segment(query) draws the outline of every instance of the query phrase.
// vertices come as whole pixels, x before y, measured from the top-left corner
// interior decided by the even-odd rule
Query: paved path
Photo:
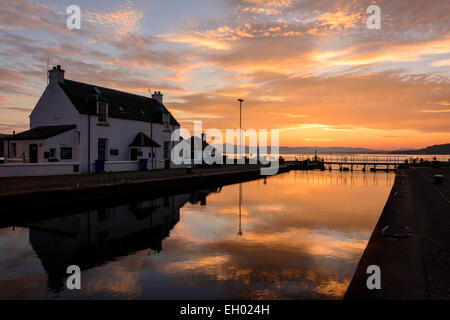
[[[450,204],[448,200],[450,196],[450,169],[410,168],[405,172],[398,172],[394,185],[389,198],[365,250],[344,299],[450,299]],[[368,265],[378,265],[381,270],[381,290],[367,290],[366,281],[369,276],[366,272]],[[444,185],[437,186],[433,182],[434,174],[443,174],[445,180]]]
[[[450,201],[450,169],[441,169],[422,168],[410,170],[410,176],[412,192],[414,196],[414,205],[419,229],[418,231],[420,236],[426,282],[427,298],[434,299],[450,299]],[[436,185],[432,184],[434,174],[440,174],[444,175],[444,185]]]

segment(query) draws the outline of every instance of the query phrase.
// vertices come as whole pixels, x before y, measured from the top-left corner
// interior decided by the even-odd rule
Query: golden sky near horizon
[[[52,65],[61,64],[66,71],[66,78],[148,96],[148,89],[163,91],[165,104],[186,129],[192,129],[193,120],[202,120],[204,128],[239,128],[239,98],[245,99],[243,113],[244,128],[280,129],[280,146],[322,146],[368,147],[380,149],[413,148],[450,142],[450,24],[448,16],[450,1],[429,0],[371,1],[258,0],[126,1],[78,1],[82,12],[81,30],[67,30],[65,10],[71,1],[32,1],[18,0],[0,8],[0,133],[28,129],[28,116],[45,88],[47,57]],[[375,3],[381,8],[381,29],[369,30],[366,25],[367,7]]]

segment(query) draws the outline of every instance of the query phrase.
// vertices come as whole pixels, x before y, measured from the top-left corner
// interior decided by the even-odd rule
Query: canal
[[[38,221],[19,226],[10,226],[0,229],[0,298],[69,299],[257,299],[339,299],[343,297],[365,247],[387,199],[395,177],[393,173],[376,173],[325,171],[292,171],[276,176],[218,188],[127,203],[121,206],[111,207],[106,203],[95,210]],[[81,269],[81,290],[67,290],[66,285],[66,270],[69,265],[78,265]]]

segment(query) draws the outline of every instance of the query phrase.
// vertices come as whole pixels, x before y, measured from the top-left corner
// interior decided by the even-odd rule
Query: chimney
[[[154,99],[161,103],[162,105],[163,101],[163,96],[160,91],[156,92],[156,90],[152,95],[152,99]]]
[[[49,79],[50,83],[54,83],[58,82],[60,83],[64,83],[64,75],[65,71],[63,69],[62,70],[60,65],[55,66],[57,67],[53,67],[53,69],[48,71],[49,75]]]

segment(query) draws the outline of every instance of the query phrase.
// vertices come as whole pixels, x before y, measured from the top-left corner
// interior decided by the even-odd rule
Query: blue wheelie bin
[[[98,173],[104,173],[105,161],[104,159],[96,159],[95,162],[95,172]]]
[[[147,171],[148,169],[148,159],[144,158],[140,158],[142,159],[139,159],[139,170],[142,171]]]

